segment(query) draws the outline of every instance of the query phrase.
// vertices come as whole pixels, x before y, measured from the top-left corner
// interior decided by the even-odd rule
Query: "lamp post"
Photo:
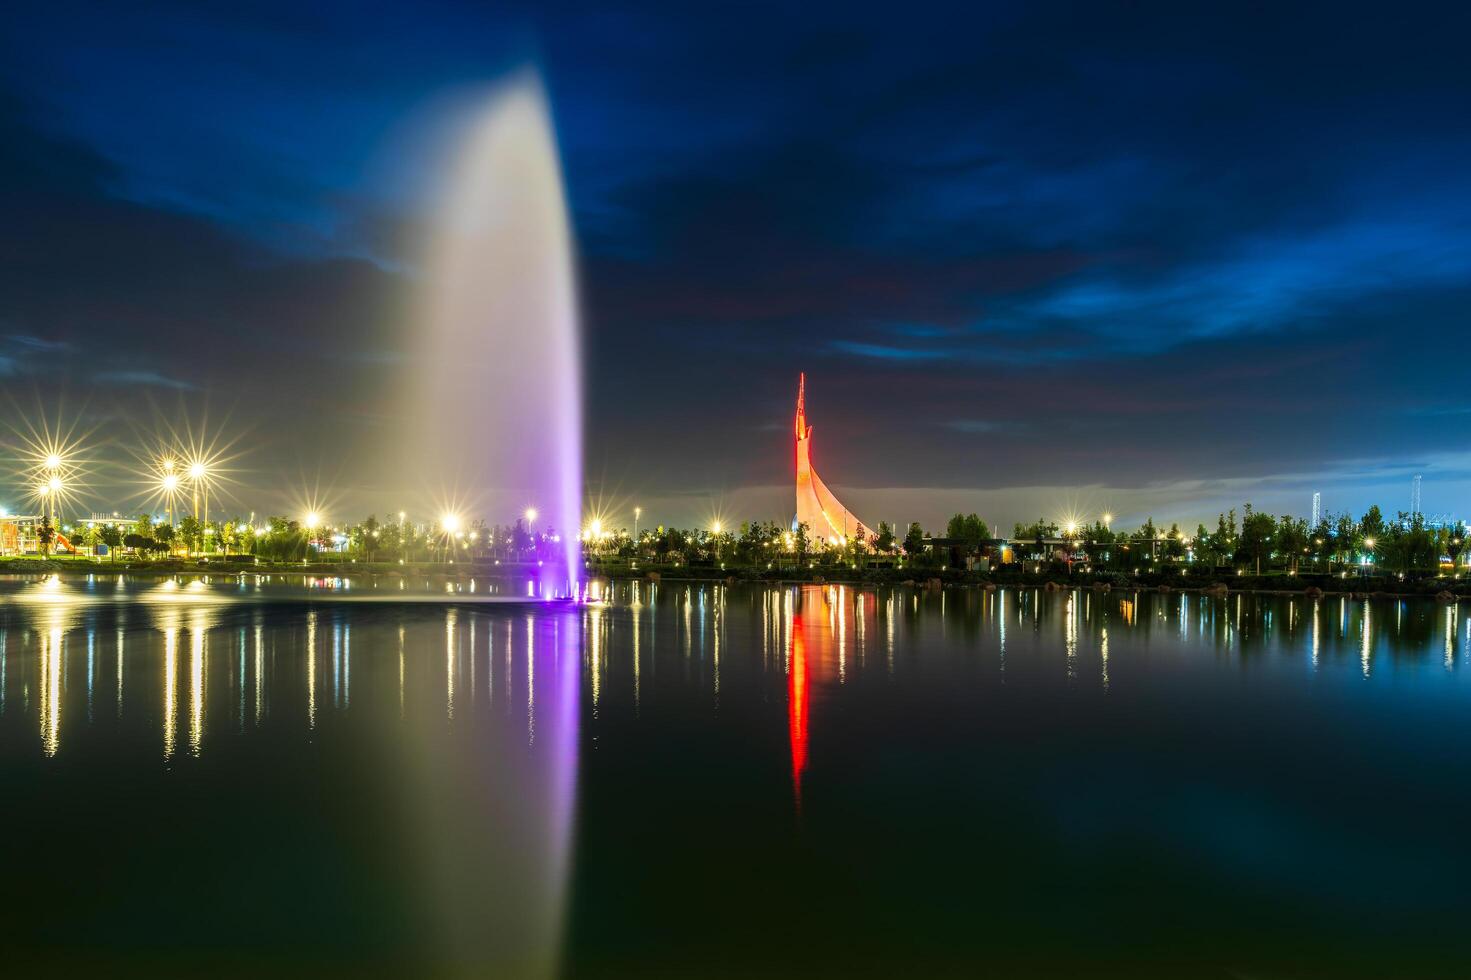
[[[164,473],[160,481],[160,485],[163,493],[166,506],[166,514],[169,525],[173,526],[174,516],[174,504],[178,486],[178,475],[170,471]]]
[[[206,464],[200,459],[190,464],[188,473],[192,484],[194,517],[198,521],[202,520],[207,522],[208,506],[208,485],[207,481],[208,471]],[[203,496],[203,511],[202,515],[200,504],[201,492]]]
[[[459,530],[461,523],[458,515],[446,512],[442,514],[440,522],[444,537],[445,544],[442,555],[446,560],[450,550],[453,546],[456,534]]]

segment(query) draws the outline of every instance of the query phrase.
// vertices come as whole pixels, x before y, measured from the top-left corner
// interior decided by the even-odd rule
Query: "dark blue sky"
[[[579,243],[589,353],[588,468],[593,494],[683,523],[711,513],[781,518],[790,507],[788,425],[796,372],[808,371],[818,466],[866,520],[935,520],[962,506],[998,523],[1068,510],[1197,520],[1243,500],[1305,514],[1317,488],[1329,509],[1407,508],[1411,473],[1425,473],[1425,509],[1466,513],[1471,474],[1461,436],[1471,411],[1464,371],[1471,278],[1471,20],[1463,7],[1143,4],[791,5],[254,5],[37,4],[6,19],[0,65],[0,372],[23,405],[63,390],[105,438],[119,414],[187,412],[242,434],[244,482],[328,485],[346,510],[393,507],[373,453],[393,429],[380,396],[413,370],[415,244],[452,113],[518,65],[539,64],[553,103]]]

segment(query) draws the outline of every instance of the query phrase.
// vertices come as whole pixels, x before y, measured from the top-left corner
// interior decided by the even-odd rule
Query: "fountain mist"
[[[537,510],[536,530],[559,534],[557,569],[543,576],[543,594],[575,595],[581,579],[581,392],[580,349],[571,240],[556,147],[543,91],[536,77],[528,74],[497,91],[468,121],[434,227],[427,271],[427,368],[420,374],[426,385],[419,400],[422,471],[435,479],[445,479],[462,500],[497,518]]]

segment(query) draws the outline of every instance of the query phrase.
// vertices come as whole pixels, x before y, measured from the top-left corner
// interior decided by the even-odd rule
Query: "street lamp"
[[[202,490],[204,497],[203,520],[207,522],[208,506],[208,471],[206,463],[200,459],[189,464],[188,475],[193,485],[193,500],[194,516],[197,521],[201,519],[200,496]]]
[[[445,512],[441,515],[440,523],[444,536],[444,550],[443,555],[447,558],[449,550],[453,545],[453,540],[461,525],[461,520],[458,515],[450,512]]]
[[[160,487],[164,497],[169,526],[173,525],[173,514],[175,497],[177,492],[179,479],[177,475],[170,471],[164,473],[160,481]],[[172,462],[168,461],[165,465],[169,471],[172,467]]]

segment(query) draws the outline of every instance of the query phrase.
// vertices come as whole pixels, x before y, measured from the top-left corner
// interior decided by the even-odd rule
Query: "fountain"
[[[426,271],[426,354],[418,431],[425,456],[422,472],[445,476],[454,502],[490,515],[526,515],[537,533],[551,535],[534,590],[543,599],[581,597],[583,570],[580,540],[582,477],[580,349],[571,238],[555,143],[543,89],[534,75],[524,74],[495,92],[468,119],[432,231]],[[419,781],[415,795],[431,818],[422,832],[424,885],[439,924],[441,953],[467,972],[555,976],[560,950],[575,807],[581,658],[580,618],[567,609],[525,619],[523,697],[528,727],[527,743],[505,737],[480,740],[454,763],[432,749],[406,767]],[[459,629],[456,609],[445,620],[447,703],[452,722],[459,665],[476,654],[475,632]],[[519,638],[511,632],[498,648],[508,657]]]
[[[451,496],[469,495],[477,512],[498,515],[536,514],[534,531],[551,535],[555,560],[545,562],[540,590],[543,597],[577,597],[581,584],[581,370],[571,238],[556,147],[544,94],[537,78],[528,72],[496,91],[468,119],[433,225],[427,261],[423,384],[416,411],[421,471],[449,481]]]

